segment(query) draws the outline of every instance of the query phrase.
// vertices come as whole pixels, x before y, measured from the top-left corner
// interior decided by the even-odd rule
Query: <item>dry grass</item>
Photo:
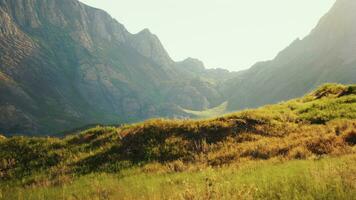
[[[140,174],[146,174],[191,173],[234,166],[240,166],[250,162],[256,163],[274,161],[292,163],[296,160],[319,159],[328,156],[355,155],[356,105],[356,93],[355,86],[326,85],[320,89],[302,98],[253,110],[249,110],[207,120],[174,120],[156,119],[137,124],[120,127],[98,127],[87,130],[79,134],[68,136],[62,139],[56,138],[38,138],[14,137],[0,140],[0,176],[2,188],[22,186],[39,188],[58,187],[75,184],[79,177],[94,173],[122,174],[124,178],[130,175],[132,169],[140,169]],[[204,187],[200,185],[198,191],[187,191],[181,198],[187,198],[202,199],[213,197],[215,188],[211,186],[212,179],[204,182]],[[240,191],[250,191],[255,199],[257,193],[253,184],[236,191],[232,190],[236,194],[249,194]],[[280,191],[284,196],[293,189],[288,187],[285,191]],[[277,181],[272,189],[277,190],[277,186],[282,183]],[[299,183],[294,183],[292,178],[288,184],[303,184],[303,180]],[[347,174],[353,170],[346,169],[342,172]],[[107,195],[107,187],[100,192]],[[268,192],[267,182],[263,190]],[[280,198],[269,194],[262,193],[271,197]],[[201,194],[198,198],[193,194]],[[176,188],[180,191],[185,188]]]
[[[172,173],[147,171],[147,168],[137,168],[123,171],[117,174],[109,174],[97,173],[77,178],[72,182],[58,186],[14,187],[3,187],[0,191],[0,199],[46,200],[50,199],[57,200],[93,200],[110,199],[114,200],[127,199],[163,199],[206,200],[241,199],[245,200],[274,199],[288,200],[307,199],[321,199],[325,200],[346,199],[355,199],[356,191],[356,155],[347,155],[336,158],[329,158],[293,161],[287,162],[273,159],[266,161],[247,161],[241,164],[220,168],[205,168],[200,170],[179,172]],[[159,163],[154,165],[163,165]]]

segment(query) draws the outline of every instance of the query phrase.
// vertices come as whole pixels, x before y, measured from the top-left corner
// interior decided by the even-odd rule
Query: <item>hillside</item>
[[[112,127],[98,127],[68,136],[64,138],[19,137],[1,138],[0,143],[0,176],[3,188],[8,184],[19,186],[48,187],[52,185],[69,184],[82,176],[87,177],[87,174],[98,173],[121,174],[122,177],[130,176],[126,170],[137,170],[141,173],[167,173],[190,172],[232,166],[243,166],[247,163],[263,161],[273,161],[286,162],[290,160],[319,159],[326,156],[337,157],[355,154],[356,134],[356,85],[345,85],[328,84],[301,98],[252,110],[248,110],[223,116],[215,119],[195,121],[187,120],[172,120],[156,119],[137,124],[123,126],[118,128]],[[356,186],[351,184],[350,192],[356,192]],[[345,168],[345,173],[352,173]],[[356,161],[352,155],[352,161]]]
[[[171,59],[158,38],[147,29],[135,34],[129,33],[124,26],[103,11],[90,7],[75,0],[0,0],[0,131],[7,135],[16,134],[40,134],[45,135],[56,133],[91,124],[116,124],[132,122],[154,117],[186,117],[187,115],[179,109],[179,105],[188,109],[201,110],[216,106],[223,102],[221,93],[216,89],[218,84],[229,77],[229,72],[218,73],[214,70],[205,70],[203,65],[199,63],[200,71],[193,74],[189,72],[191,68],[195,68],[196,62],[192,63],[188,61],[176,63]],[[215,74],[219,74],[218,80]]]
[[[229,110],[233,111],[237,109],[253,108],[294,98],[301,96],[313,90],[320,85],[324,83],[331,82],[346,84],[354,84],[356,79],[356,59],[354,55],[356,40],[356,15],[355,11],[356,7],[356,1],[352,0],[337,0],[332,8],[319,22],[309,35],[302,39],[297,39],[290,45],[278,54],[273,60],[262,62],[256,64],[233,79],[224,83],[223,89],[225,96],[229,102]]]
[[[30,186],[17,186],[13,184],[7,185],[0,182],[0,200],[16,199],[37,200],[57,200],[70,199],[89,200],[100,199],[115,200],[138,199],[146,200],[157,199],[187,200],[192,199],[204,200],[209,199],[217,200],[246,199],[262,200],[289,199],[314,199],[337,200],[354,199],[356,187],[355,182],[356,166],[356,156],[354,154],[339,157],[299,160],[285,162],[278,160],[249,162],[228,167],[214,168],[208,168],[191,171],[168,173],[164,172],[159,165],[154,165],[148,168],[125,170],[115,174],[95,173],[70,180],[62,177],[61,182],[51,186],[46,181]]]

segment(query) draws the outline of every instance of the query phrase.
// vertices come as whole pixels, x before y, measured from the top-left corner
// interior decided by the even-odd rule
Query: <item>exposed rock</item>
[[[1,112],[0,119],[0,126],[2,131],[9,131],[13,133],[20,133],[24,130],[33,130],[38,131],[39,126],[37,123],[32,120],[32,116],[29,115],[18,109],[13,105],[1,105],[0,108]],[[2,128],[4,127],[8,127],[6,129]]]
[[[222,101],[220,93],[216,91],[218,86],[211,83],[181,69],[172,60],[157,37],[147,29],[137,34],[130,34],[123,25],[119,23],[104,11],[90,7],[76,0],[0,0],[0,120],[0,131],[7,134],[18,133],[33,134],[52,134],[94,123],[124,123],[137,121],[152,117],[184,116],[178,106],[194,109],[202,109],[218,103]],[[182,91],[174,86],[184,84],[186,89]],[[180,98],[172,98],[172,93]],[[206,88],[212,91],[208,95]]]
[[[166,67],[173,65],[173,61],[165,50],[163,46],[156,35],[154,35],[148,30],[150,29],[145,29],[140,32],[132,36],[130,40],[130,45],[138,51],[138,52],[146,57],[151,59],[161,66]]]

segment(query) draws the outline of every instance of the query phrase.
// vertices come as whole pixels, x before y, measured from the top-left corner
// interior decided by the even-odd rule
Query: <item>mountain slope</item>
[[[169,56],[156,36],[152,34],[147,29],[137,34],[131,34],[120,24],[103,11],[85,5],[75,0],[0,0],[0,93],[0,131],[9,134],[17,133],[24,134],[38,133],[45,134],[50,134],[94,123],[122,123],[135,121],[157,116],[186,116],[177,106],[200,110],[208,108],[222,102],[221,94],[217,92],[216,85],[211,85],[208,81],[192,75],[181,69],[177,65]],[[173,88],[184,83],[188,89],[182,91]],[[184,101],[171,97],[171,90]],[[214,95],[204,91],[207,87]],[[190,84],[192,80],[196,85]]]
[[[345,84],[355,83],[356,79],[356,58],[354,54],[356,51],[356,16],[355,12],[356,6],[356,2],[352,0],[338,0],[333,7],[320,21],[316,28],[307,37],[302,40],[297,39],[288,47],[278,54],[274,60],[258,63],[248,70],[229,81],[224,86],[224,94],[229,100],[229,108],[231,110],[255,107],[270,103],[273,103],[297,97],[302,95],[323,83],[330,82],[344,83]]]

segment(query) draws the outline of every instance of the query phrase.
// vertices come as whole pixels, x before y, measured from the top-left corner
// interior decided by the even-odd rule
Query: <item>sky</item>
[[[204,62],[207,68],[224,68],[235,71],[250,68],[255,62],[273,59],[277,54],[297,38],[301,39],[309,33],[319,20],[332,6],[335,0],[218,0],[80,0],[88,5],[105,10],[114,18],[121,23],[132,33],[136,33],[146,28],[158,36],[171,57],[177,61],[183,60],[188,57],[198,58]]]

